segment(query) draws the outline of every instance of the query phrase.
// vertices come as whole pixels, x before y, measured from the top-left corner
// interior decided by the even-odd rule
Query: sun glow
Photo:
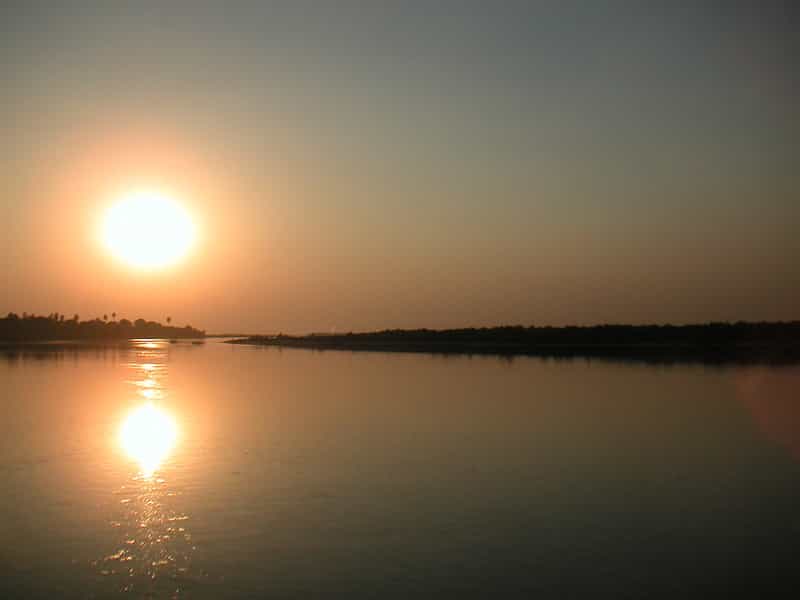
[[[150,478],[167,457],[177,443],[178,431],[175,421],[168,413],[151,402],[147,402],[135,409],[126,417],[119,431],[119,443],[128,456],[137,462],[143,477]]]
[[[163,268],[175,264],[186,256],[194,244],[196,235],[195,225],[186,211],[176,202],[168,196],[158,191],[145,190],[132,192],[123,196],[108,209],[103,220],[101,233],[104,245],[114,257],[133,267],[148,270]]]

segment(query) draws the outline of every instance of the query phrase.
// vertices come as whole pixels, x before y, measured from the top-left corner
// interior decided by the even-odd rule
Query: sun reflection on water
[[[155,389],[144,389],[139,391],[139,395],[149,400],[154,400],[163,397],[163,393],[159,390]]]
[[[196,549],[190,530],[190,516],[186,511],[181,489],[165,473],[165,463],[174,451],[183,434],[178,425],[180,414],[172,410],[166,399],[172,396],[168,385],[170,344],[161,340],[136,340],[126,367],[129,376],[125,378],[132,403],[119,424],[115,441],[117,448],[135,464],[137,472],[133,476],[128,468],[124,469],[124,482],[112,492],[114,500],[109,522],[114,541],[101,556],[96,557],[91,564],[115,594],[124,593],[137,597],[183,597],[185,587],[205,579],[207,575],[191,566]]]
[[[178,436],[178,429],[174,418],[162,408],[150,401],[137,407],[126,416],[119,431],[119,443],[128,456],[137,462],[143,477],[150,478],[159,468],[175,446]]]

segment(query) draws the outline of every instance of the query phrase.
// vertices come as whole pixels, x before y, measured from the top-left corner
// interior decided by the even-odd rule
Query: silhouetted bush
[[[138,319],[132,323],[127,319],[109,322],[99,318],[87,321],[78,321],[78,315],[67,321],[60,314],[54,313],[47,317],[24,313],[22,319],[16,313],[10,313],[5,317],[0,319],[0,340],[7,341],[95,340],[100,339],[161,338],[192,338],[205,336],[205,331],[192,328],[189,324],[184,327],[165,326],[157,322]]]
[[[714,361],[746,360],[793,361],[800,356],[800,321],[787,322],[729,323],[713,323],[690,325],[614,325],[547,327],[503,326],[487,328],[470,328],[439,330],[420,329],[410,330],[395,329],[361,333],[332,334],[318,333],[307,336],[256,336],[231,342],[325,349],[452,353],[531,354],[554,356],[588,356],[657,357],[661,360],[700,359]]]

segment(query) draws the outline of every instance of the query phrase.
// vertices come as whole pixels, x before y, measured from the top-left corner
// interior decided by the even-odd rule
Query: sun
[[[189,215],[180,204],[167,195],[157,190],[138,190],[124,194],[106,211],[102,224],[101,231],[103,244],[115,258],[133,267],[146,270],[159,269],[173,265],[184,259],[194,245],[197,230]]]

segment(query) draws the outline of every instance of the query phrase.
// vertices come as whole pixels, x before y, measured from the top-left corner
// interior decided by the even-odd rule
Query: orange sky
[[[188,323],[211,331],[290,332],[483,325],[800,319],[799,209],[793,141],[797,139],[797,70],[789,57],[795,43],[776,14],[696,14],[687,28],[684,15],[587,15],[577,24],[561,8],[542,12],[519,2],[490,13],[473,2],[436,11],[409,3],[388,12],[351,11],[346,1],[335,13],[306,7],[268,13],[259,8],[197,9],[190,20],[180,13],[94,8],[85,13],[30,6],[0,19],[5,49],[0,67],[7,98],[0,107],[3,125],[0,212],[0,312],[79,313],[83,319],[108,314]],[[140,272],[118,263],[98,243],[97,222],[112,200],[141,186],[163,189],[184,205],[198,225],[199,241],[186,261],[159,272]]]

